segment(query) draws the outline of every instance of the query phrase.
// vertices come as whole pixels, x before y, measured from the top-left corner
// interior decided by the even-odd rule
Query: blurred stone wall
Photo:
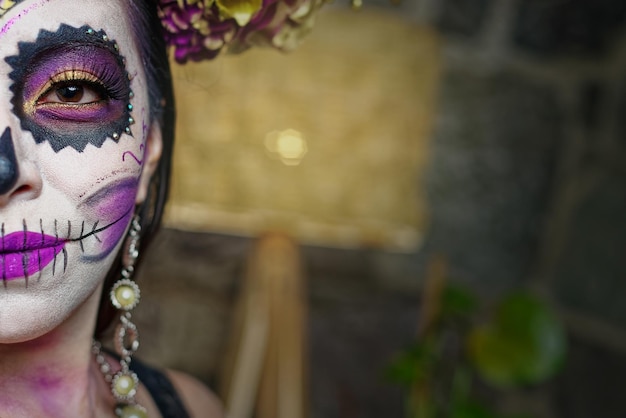
[[[312,418],[403,417],[402,393],[385,382],[382,374],[393,352],[407,345],[415,335],[420,287],[428,258],[436,252],[447,256],[453,278],[480,290],[488,299],[519,285],[531,285],[552,302],[569,329],[570,353],[561,375],[540,388],[528,389],[498,401],[503,404],[522,404],[541,418],[624,417],[626,410],[620,399],[626,383],[626,223],[626,3],[620,0],[409,0],[392,9],[385,0],[369,0],[366,7],[380,7],[438,29],[443,39],[444,63],[439,106],[427,183],[416,187],[427,187],[432,219],[424,247],[418,254],[396,254],[370,250],[339,250],[310,247],[302,248],[308,277],[310,310],[309,327]],[[137,315],[142,337],[141,356],[150,361],[186,370],[215,386],[250,239],[165,229],[155,244],[141,278],[143,299]]]
[[[553,303],[571,333],[569,358],[561,375],[542,387],[521,392],[516,399],[500,399],[501,403],[523,403],[538,416],[572,418],[597,416],[618,418],[626,415],[620,392],[626,382],[626,265],[623,252],[626,248],[626,150],[625,133],[626,67],[626,3],[618,0],[449,0],[422,2],[418,18],[436,24],[445,40],[445,59],[440,108],[428,185],[433,222],[425,252],[441,252],[448,255],[454,277],[478,287],[487,295],[497,294],[516,285],[530,285]]]

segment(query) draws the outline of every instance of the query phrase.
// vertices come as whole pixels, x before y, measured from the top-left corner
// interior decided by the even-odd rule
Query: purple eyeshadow
[[[52,107],[39,109],[32,117],[34,122],[40,125],[45,125],[54,130],[60,130],[62,129],[71,131],[75,130],[79,131],[96,129],[103,123],[112,123],[124,116],[124,103],[121,101],[111,101],[111,103],[99,106],[85,106],[75,109],[71,108],[61,109],[56,109]]]
[[[87,207],[92,212],[96,214],[100,220],[100,222],[105,224],[110,223],[121,217],[127,212],[134,207],[134,202],[138,186],[138,180],[135,178],[127,178],[104,188],[92,195],[88,197],[81,203],[81,207]]]
[[[84,255],[84,259],[88,261],[100,260],[108,255],[122,238],[133,214],[138,184],[138,180],[134,178],[128,178],[115,183],[102,189],[86,199],[81,205],[88,207],[90,211],[98,216],[100,225],[105,229],[98,234],[100,241],[100,248],[97,254]]]
[[[86,72],[94,76],[101,81],[103,87],[112,97],[121,100],[128,98],[123,96],[127,89],[127,75],[125,70],[119,67],[118,60],[108,51],[102,48],[83,45],[85,46],[73,46],[60,48],[55,51],[54,55],[45,57],[35,64],[35,68],[30,71],[23,87],[23,97],[26,102],[37,100],[36,94],[41,94],[44,87],[49,82],[51,78],[60,73],[69,70]]]
[[[82,152],[89,143],[100,148],[107,138],[117,139],[124,132],[131,134],[130,128],[132,107],[130,103],[131,93],[129,77],[116,43],[108,38],[104,31],[96,31],[86,26],[76,28],[62,24],[57,32],[41,31],[33,43],[22,42],[18,44],[20,54],[4,59],[14,69],[8,76],[14,81],[11,87],[13,111],[20,119],[22,128],[32,133],[36,143],[49,142],[55,153],[68,146]],[[80,86],[98,99],[87,103],[59,103],[43,100],[54,95],[57,89],[70,85]]]

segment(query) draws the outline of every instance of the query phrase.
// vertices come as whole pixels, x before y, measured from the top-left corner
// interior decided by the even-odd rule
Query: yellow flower
[[[6,12],[16,4],[16,1],[10,0],[1,0],[0,3],[0,16],[4,15]]]
[[[201,17],[203,16],[199,14],[195,14],[197,15],[193,15],[190,22],[193,28],[199,32],[200,34],[205,36],[210,34],[210,31],[209,22]]]
[[[177,0],[178,5],[181,9],[185,9],[186,5],[192,5],[196,4],[200,7],[203,8],[207,8],[211,6],[213,2],[213,0]]]
[[[262,0],[215,0],[220,12],[221,19],[234,18],[239,26],[242,27],[247,24],[262,7]]]

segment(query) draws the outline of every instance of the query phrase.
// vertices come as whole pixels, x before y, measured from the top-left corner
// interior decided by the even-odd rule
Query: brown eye
[[[55,86],[53,85],[38,102],[38,104],[74,104],[78,105],[83,104],[89,104],[98,102],[104,99],[105,94],[101,93],[99,86],[92,86],[91,83],[83,82],[69,82],[65,83],[60,83]]]
[[[68,102],[75,103],[80,102],[84,94],[84,90],[82,86],[74,85],[69,85],[56,89],[56,95],[60,102]]]

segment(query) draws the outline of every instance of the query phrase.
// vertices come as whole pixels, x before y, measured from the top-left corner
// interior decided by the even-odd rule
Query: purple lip
[[[3,237],[0,243],[0,268],[3,280],[10,280],[23,277],[28,277],[38,272],[54,260],[57,254],[62,251],[66,242],[55,237],[40,233],[24,231],[22,232],[14,232]]]

